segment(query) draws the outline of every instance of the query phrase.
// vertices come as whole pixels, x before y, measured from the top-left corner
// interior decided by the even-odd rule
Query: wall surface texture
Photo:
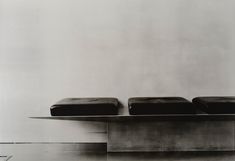
[[[191,99],[195,96],[204,95],[235,95],[235,77],[234,73],[235,65],[235,0],[229,0],[101,0],[0,0],[0,142],[92,142],[105,142],[105,124],[99,123],[83,123],[72,121],[61,121],[33,120],[27,117],[32,116],[49,116],[49,106],[61,98],[68,97],[110,96],[119,98],[126,107],[128,97],[137,96],[181,96]]]

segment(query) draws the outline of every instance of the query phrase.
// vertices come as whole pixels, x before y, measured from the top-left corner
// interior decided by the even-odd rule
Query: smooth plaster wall
[[[44,116],[49,115],[49,106],[58,100],[65,97],[111,96],[116,97],[126,106],[128,97],[135,96],[182,96],[190,99],[195,96],[202,95],[235,95],[235,78],[234,74],[235,60],[235,0],[229,0],[101,0],[0,0],[0,142],[23,142],[27,141],[66,142],[74,141],[89,142],[94,141],[101,142],[105,141],[105,124],[99,123],[81,123],[73,121],[62,121],[32,120],[26,117],[33,116]]]

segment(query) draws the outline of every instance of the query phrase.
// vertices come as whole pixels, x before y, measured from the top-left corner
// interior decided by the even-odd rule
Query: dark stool
[[[132,98],[129,98],[128,102],[129,112],[132,115],[144,115],[163,114],[194,114],[196,113],[196,109],[195,109],[193,104],[189,101],[181,97],[136,97]]]
[[[213,96],[209,97],[197,97],[192,100],[192,101],[196,106],[200,110],[209,114],[235,114],[235,97],[226,97]]]
[[[52,116],[70,116],[89,115],[117,115],[118,113],[118,107],[119,103],[118,99],[114,98],[65,98],[55,104],[51,106],[50,111]]]

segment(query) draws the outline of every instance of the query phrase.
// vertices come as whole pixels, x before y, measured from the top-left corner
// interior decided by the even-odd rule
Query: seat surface
[[[180,97],[133,97],[128,100],[129,113],[132,115],[142,115],[161,114],[192,114],[196,113],[196,109],[194,107],[192,103],[184,98]]]
[[[65,98],[56,103],[57,104],[52,105],[50,109],[52,117],[53,116],[70,116],[89,115],[114,115],[118,114],[118,107],[119,103],[117,98]]]
[[[223,96],[225,97],[217,96],[211,96],[209,97],[197,97],[192,100],[196,107],[200,109],[200,110],[209,114],[235,114],[235,97],[231,96]]]

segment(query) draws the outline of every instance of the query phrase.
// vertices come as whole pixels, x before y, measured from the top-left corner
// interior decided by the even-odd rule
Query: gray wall
[[[84,123],[64,121],[30,120],[28,116],[44,116],[49,115],[49,106],[58,100],[65,97],[110,96],[118,97],[122,103],[126,104],[128,97],[135,96],[182,96],[190,99],[195,96],[202,95],[235,95],[235,78],[234,74],[235,60],[235,29],[235,1],[229,0],[101,0],[0,0],[0,142],[37,141],[94,141],[101,142],[105,141],[105,125],[100,123]]]

